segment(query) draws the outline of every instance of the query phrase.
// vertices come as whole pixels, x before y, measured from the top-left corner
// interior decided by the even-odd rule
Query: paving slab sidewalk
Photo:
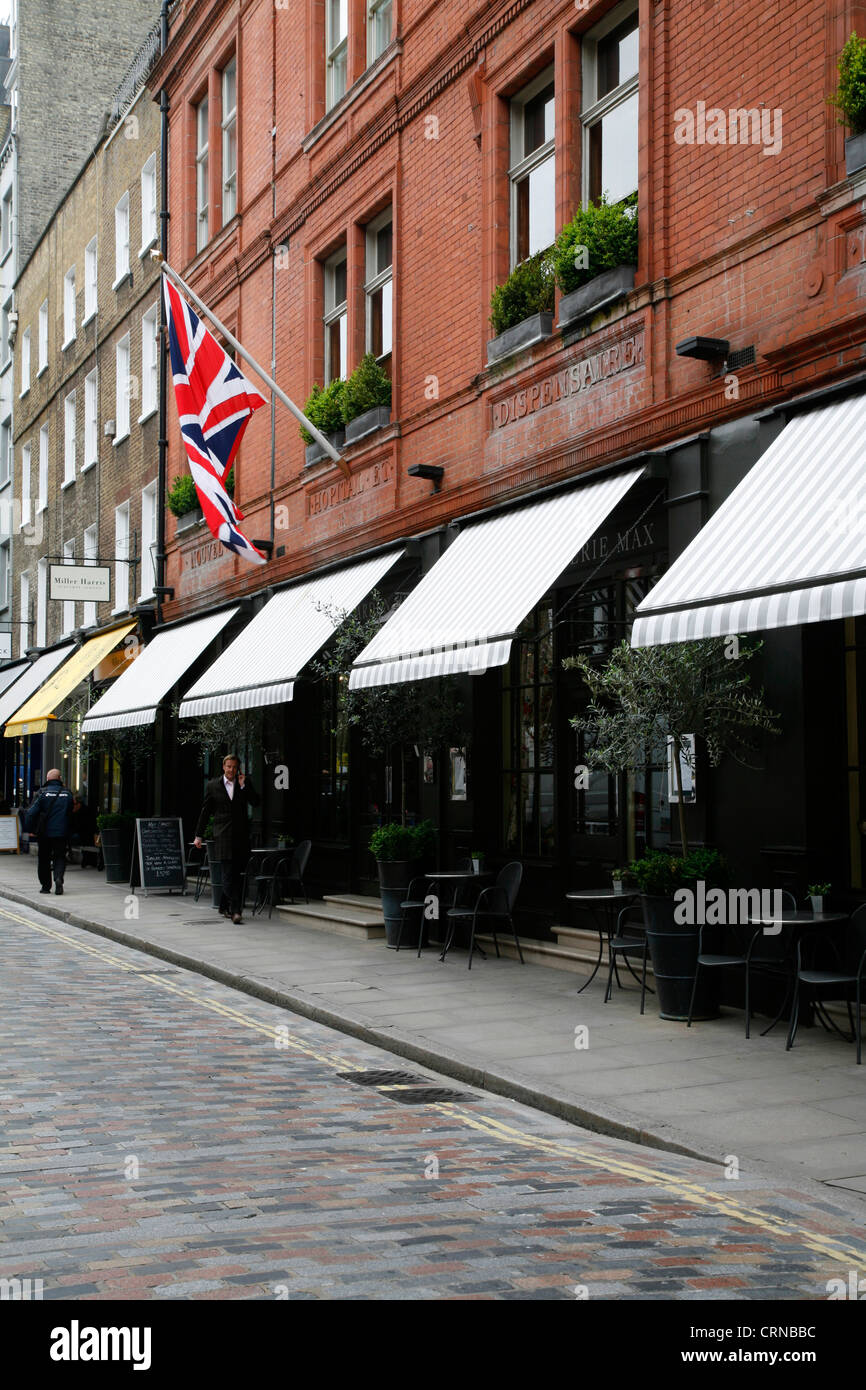
[[[462,1080],[521,1101],[603,1133],[724,1163],[734,1155],[742,1168],[810,1178],[866,1198],[866,1065],[857,1067],[852,1046],[818,1028],[802,1029],[794,1049],[787,1053],[781,1024],[767,1037],[743,1038],[743,1014],[730,1010],[716,1021],[686,1026],[658,1019],[652,997],[641,1017],[637,987],[623,988],[605,1005],[601,972],[582,995],[580,974],[502,959],[475,960],[470,973],[465,952],[455,951],[443,965],[434,951],[390,951],[382,941],[362,942],[271,918],[246,919],[235,927],[190,893],[131,898],[125,886],[108,885],[94,869],[69,868],[63,898],[39,894],[34,855],[0,861],[0,909],[15,910],[15,902],[202,973]]]

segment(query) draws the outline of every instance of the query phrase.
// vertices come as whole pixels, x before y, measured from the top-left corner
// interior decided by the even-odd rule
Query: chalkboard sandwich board
[[[0,820],[0,852],[19,853],[19,821],[17,815],[1,815]]]
[[[137,854],[133,856],[131,887],[143,886],[146,897],[150,889],[186,892],[186,868],[184,850],[182,822],[180,818],[141,818],[136,820],[136,832]]]

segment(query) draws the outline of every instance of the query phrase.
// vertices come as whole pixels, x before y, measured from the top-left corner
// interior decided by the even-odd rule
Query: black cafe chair
[[[401,916],[396,945],[396,951],[400,950],[404,930],[410,926],[412,918],[418,917],[418,944],[417,955],[420,956],[423,945],[424,924],[426,919],[425,914],[428,896],[436,890],[429,885],[435,884],[435,879],[420,874],[412,879],[407,890],[405,899],[400,903]]]
[[[263,856],[254,880],[256,890],[252,913],[255,917],[267,904],[269,919],[279,898],[290,898],[294,901],[295,896],[303,896],[307,904],[309,899],[303,880],[313,843],[309,839],[301,842],[290,850],[278,850]]]
[[[739,925],[700,927],[698,934],[698,950],[687,1023],[687,1027],[691,1026],[700,970],[733,969],[743,970],[744,976],[745,1037],[750,1039],[751,1006],[751,974],[753,969],[791,979],[793,967],[787,944],[783,937],[766,937],[760,924],[739,924]],[[725,930],[733,944],[733,950],[704,950],[706,930],[717,934]],[[796,911],[796,900],[793,894],[781,889],[783,906]],[[764,1032],[770,1031],[784,1009],[790,990],[787,990],[778,1016]]]
[[[513,919],[513,912],[522,879],[523,865],[518,860],[504,866],[499,872],[495,884],[482,890],[478,896],[474,907],[463,906],[449,908],[448,913],[448,932],[441,958],[444,962],[458,924],[470,922],[470,932],[468,968],[471,969],[477,931],[489,928],[492,932],[497,958],[500,957],[497,933],[497,924],[507,923],[511,930],[521,964],[525,963]]]
[[[629,956],[640,955],[642,963],[640,1013],[644,1014],[646,994],[649,988],[646,977],[647,971],[648,943],[641,908],[633,904],[622,909],[618,915],[615,934],[608,938],[609,966],[607,985],[604,1001],[606,1003],[611,999],[614,974],[618,985],[620,985],[617,963],[619,959],[623,959],[632,974]]]
[[[793,1005],[786,1049],[791,1050],[798,1030],[801,988],[805,987],[807,992],[812,993],[820,989],[823,997],[826,989],[836,990],[829,997],[845,1000],[852,1033],[852,1040],[856,1040],[856,1062],[860,1066],[862,1053],[862,1024],[861,1011],[866,973],[866,903],[855,910],[846,927],[842,960],[837,970],[802,969],[802,941],[797,942],[795,985]],[[855,1009],[852,1015],[852,990],[854,994]]]

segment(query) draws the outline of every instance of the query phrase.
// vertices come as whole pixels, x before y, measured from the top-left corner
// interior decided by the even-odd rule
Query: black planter
[[[667,1020],[687,1021],[697,960],[698,926],[675,922],[674,918],[675,904],[673,898],[641,895],[641,899],[660,1017]],[[705,1020],[717,1017],[718,1007],[712,989],[711,973],[704,970],[699,977],[693,1015],[694,1020]]]
[[[130,883],[134,835],[130,830],[113,828],[100,831],[100,839],[103,855],[106,879],[107,883]]]
[[[849,177],[866,166],[866,133],[860,133],[845,139],[845,151],[846,173]]]
[[[421,872],[421,860],[396,861],[377,861],[381,898],[386,931],[386,947],[396,948],[402,917],[400,903],[405,900],[410,881]],[[400,945],[406,945],[417,944],[417,924],[408,922]]]
[[[305,466],[308,467],[328,457],[326,451],[314,440],[311,444],[305,446]],[[341,429],[333,432],[324,432],[325,437],[335,448],[340,449],[345,441],[345,430]]]
[[[552,334],[553,314],[541,312],[534,315],[499,334],[487,343],[487,353],[488,365],[494,364],[530,347]]]
[[[350,444],[369,434],[387,426],[390,422],[390,406],[377,406],[359,415],[347,423],[345,434],[345,444]]]
[[[634,288],[635,266],[619,266],[598,275],[584,285],[561,298],[559,310],[559,324],[561,328],[575,324],[597,312],[601,309],[623,298]]]
[[[222,899],[222,862],[213,855],[214,841],[206,841],[212,898],[212,905],[218,909]]]

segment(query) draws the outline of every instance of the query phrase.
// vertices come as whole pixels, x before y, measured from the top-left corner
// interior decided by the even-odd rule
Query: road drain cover
[[[425,1087],[388,1090],[387,1094],[392,1098],[400,1103],[410,1105],[417,1105],[439,1103],[456,1103],[473,1102],[480,1098],[472,1094],[456,1091],[440,1087],[425,1086]]]
[[[406,1072],[398,1071],[374,1070],[340,1073],[339,1077],[358,1085],[374,1087],[397,1085],[424,1085],[423,1077]]]
[[[128,973],[135,973],[151,975],[176,975],[180,973],[178,970],[170,969],[137,968],[129,971]]]

